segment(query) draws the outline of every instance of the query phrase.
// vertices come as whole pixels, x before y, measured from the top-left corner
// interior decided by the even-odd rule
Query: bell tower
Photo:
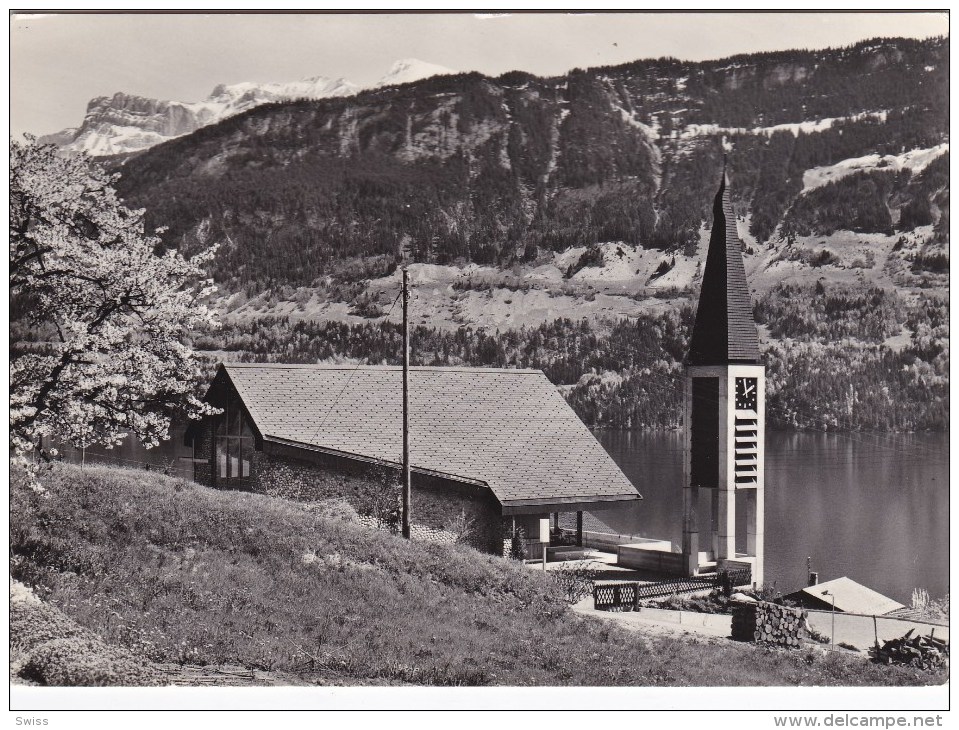
[[[730,200],[729,185],[724,164],[723,176],[713,204],[713,222],[699,302],[685,370],[685,427],[683,552],[687,575],[750,565],[753,584],[763,584],[765,377],[745,272],[740,239]],[[737,521],[737,507],[743,512]],[[745,528],[737,535],[737,525]]]

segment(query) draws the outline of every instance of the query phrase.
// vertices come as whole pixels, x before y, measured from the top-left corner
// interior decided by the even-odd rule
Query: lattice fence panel
[[[675,579],[653,583],[641,583],[633,581],[601,584],[594,584],[594,607],[598,610],[622,610],[626,608],[635,608],[639,601],[648,599],[707,590],[723,585],[724,580],[728,580],[728,585],[732,587],[749,585],[751,581],[751,570],[747,568],[721,573],[711,577]]]

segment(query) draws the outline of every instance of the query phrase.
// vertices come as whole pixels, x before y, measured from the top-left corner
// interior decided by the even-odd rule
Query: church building
[[[576,515],[578,542],[582,543],[584,512],[614,511],[641,499],[635,488],[545,375],[538,370],[430,366],[409,368],[412,493],[412,536],[419,540],[466,543],[492,554],[511,553],[518,539],[528,554],[540,554],[540,522],[562,512]],[[222,363],[205,399],[223,412],[194,425],[186,436],[193,449],[194,480],[216,488],[236,489],[307,502],[341,499],[381,525],[396,518],[402,450],[402,367],[377,366]]]

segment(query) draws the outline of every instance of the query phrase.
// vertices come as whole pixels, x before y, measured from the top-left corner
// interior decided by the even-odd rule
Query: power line
[[[329,408],[315,431],[309,441],[314,441],[322,429],[331,413],[346,390],[349,386],[355,374],[364,363],[358,362],[351,371],[343,387],[331,403]],[[393,302],[386,315],[387,320],[396,305],[403,294],[402,289]]]

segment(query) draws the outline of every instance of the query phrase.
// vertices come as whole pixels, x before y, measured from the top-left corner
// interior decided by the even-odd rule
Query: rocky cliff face
[[[242,83],[216,86],[205,100],[198,102],[163,101],[119,92],[111,97],[96,97],[89,102],[84,120],[80,127],[67,129],[41,138],[41,142],[54,143],[68,150],[82,151],[94,156],[107,156],[142,151],[162,142],[191,133],[198,129],[264,104],[305,99],[313,100],[354,95],[361,88],[346,80],[318,76],[287,83]],[[433,75],[451,73],[451,69],[413,59],[405,59],[395,63],[375,86],[382,87],[413,82]]]
[[[254,84],[218,85],[205,100],[198,102],[163,101],[119,92],[111,97],[96,97],[89,102],[83,123],[77,129],[70,129],[42,138],[41,142],[52,142],[69,150],[82,151],[94,156],[105,156],[141,151],[160,143],[192,132],[205,126],[266,103],[304,98],[316,99],[353,94],[358,87],[342,79],[332,80],[321,76],[287,84]]]

